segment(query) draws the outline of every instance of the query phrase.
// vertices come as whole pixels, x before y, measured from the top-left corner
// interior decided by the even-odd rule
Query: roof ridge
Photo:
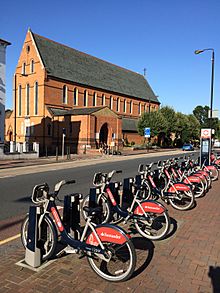
[[[102,62],[107,63],[114,66],[124,70],[130,72],[134,74],[136,74],[142,77],[147,81],[142,74],[136,72],[131,70],[118,65],[108,61],[104,60],[92,55],[81,51],[77,49],[73,48],[69,46],[56,41],[50,39],[46,37],[40,35],[33,32],[32,33],[32,34],[37,36],[48,41],[62,46],[67,48],[68,49],[76,51],[81,54],[84,55],[86,55],[94,59],[98,59],[97,60]]]

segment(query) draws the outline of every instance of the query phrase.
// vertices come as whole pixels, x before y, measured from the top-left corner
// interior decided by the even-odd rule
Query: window
[[[30,87],[28,83],[26,86],[26,114],[27,116],[30,115]]]
[[[26,75],[26,64],[25,61],[22,65],[22,75]]]
[[[65,84],[63,87],[63,104],[67,104],[68,92],[68,88]]]
[[[38,113],[38,82],[35,82],[34,93],[34,115],[37,115]]]
[[[126,99],[124,99],[123,106],[123,112],[126,113]]]
[[[133,103],[131,99],[130,102],[130,110],[129,108],[130,114],[132,114],[133,110]]]
[[[138,114],[141,115],[141,103],[139,101],[138,108]]]
[[[18,90],[18,116],[21,116],[22,102],[22,89],[21,85],[19,85]]]
[[[117,98],[117,103],[116,108],[117,112],[120,112],[120,98]]]
[[[34,60],[32,58],[30,65],[30,73],[34,73]]]
[[[97,102],[97,96],[96,92],[94,92],[93,97],[93,106],[96,106]]]
[[[51,124],[48,124],[47,127],[48,136],[51,136]]]
[[[74,106],[77,106],[78,104],[78,90],[76,87],[74,90],[74,101],[73,102]]]
[[[82,105],[87,106],[88,106],[88,93],[86,89],[84,92],[84,104]]]
[[[105,106],[105,95],[103,93],[102,98],[102,106]]]
[[[109,108],[112,109],[113,107],[113,98],[114,97],[110,96]]]

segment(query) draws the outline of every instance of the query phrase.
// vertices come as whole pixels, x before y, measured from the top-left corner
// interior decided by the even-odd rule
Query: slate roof
[[[75,115],[89,115],[98,111],[102,109],[103,109],[103,107],[99,107],[83,108],[77,108],[69,110],[57,108],[52,107],[48,107],[49,112],[53,115],[51,116],[58,116]]]
[[[54,77],[83,85],[87,85],[96,88],[122,94],[128,96],[139,98],[149,101],[149,99],[159,104],[159,102],[153,91],[144,76],[102,60],[87,54],[45,38],[36,34],[32,33],[33,37],[42,60],[46,68],[48,75]]]
[[[137,119],[123,118],[122,119],[122,130],[125,131],[137,132],[137,125],[138,121]]]

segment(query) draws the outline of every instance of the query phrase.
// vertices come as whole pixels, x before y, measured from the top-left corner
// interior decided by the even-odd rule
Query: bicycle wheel
[[[103,260],[101,255],[95,254],[92,255],[87,258],[90,266],[99,276],[108,281],[117,282],[121,281],[125,281],[130,278],[134,271],[136,264],[136,255],[134,246],[131,240],[127,240],[124,244],[118,244],[107,242],[103,242],[106,251],[106,255],[110,256],[108,261]]]
[[[44,261],[50,258],[54,253],[56,248],[57,240],[58,237],[56,228],[54,224],[50,218],[46,215],[45,215],[41,224],[41,236],[39,240],[39,246],[41,247],[42,259]],[[29,215],[27,215],[24,219],[21,226],[21,240],[24,247],[26,248],[27,244],[28,227],[29,223]]]
[[[216,168],[214,168],[208,171],[210,171],[210,176],[212,181],[214,181],[218,179],[218,170],[216,166],[214,167]]]
[[[193,183],[194,187],[194,190],[193,190],[195,198],[197,198],[202,197],[205,193],[205,187],[203,182],[202,180],[198,183]]]
[[[182,210],[182,211],[187,210],[193,207],[194,203],[194,195],[191,190],[189,191],[178,191],[178,195],[177,193],[173,193],[172,199],[170,196],[169,198],[169,202],[175,209]]]
[[[152,194],[150,185],[147,181],[148,180],[144,180],[144,181],[141,187],[142,187],[141,190],[142,199],[145,200],[146,200],[150,199]]]
[[[102,211],[96,220],[99,221],[95,224],[108,223],[110,220],[111,216],[110,209],[110,205],[107,198],[102,194],[101,194],[97,196],[97,205],[102,207]],[[89,195],[88,195],[83,199],[82,206],[82,215],[84,219],[87,219],[87,214],[83,209],[83,207],[87,206],[88,208],[89,204]]]
[[[170,218],[166,210],[162,214],[152,213],[147,213],[147,217],[144,220],[142,216],[140,219],[135,219],[134,223],[137,230],[142,236],[148,239],[153,240],[160,240],[164,238],[169,232],[170,228]]]

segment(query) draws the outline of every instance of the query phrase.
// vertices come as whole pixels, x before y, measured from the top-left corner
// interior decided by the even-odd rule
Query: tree
[[[163,115],[167,121],[167,133],[166,133],[169,138],[171,134],[172,133],[176,132],[176,125],[177,119],[175,110],[171,107],[167,106],[165,106],[160,109],[160,110]]]
[[[166,133],[168,124],[162,113],[159,111],[155,111],[149,113],[147,112],[143,113],[141,117],[138,122],[138,133],[143,136],[144,134],[144,128],[149,127],[150,127],[151,131],[151,137],[158,136],[160,132],[161,134],[162,132]]]
[[[187,116],[187,115],[180,113],[182,112],[177,112],[176,115],[177,119],[176,126],[176,142],[177,146],[181,146],[184,142],[188,141],[189,135],[189,122]]]
[[[190,115],[187,115],[189,127],[189,140],[194,140],[199,139],[200,135],[200,124],[196,117],[192,114],[188,114]]]
[[[209,123],[208,112],[210,108],[208,106],[204,106],[204,107],[200,105],[198,105],[193,111],[193,115],[196,117],[200,124],[201,128],[207,128],[211,125]]]

